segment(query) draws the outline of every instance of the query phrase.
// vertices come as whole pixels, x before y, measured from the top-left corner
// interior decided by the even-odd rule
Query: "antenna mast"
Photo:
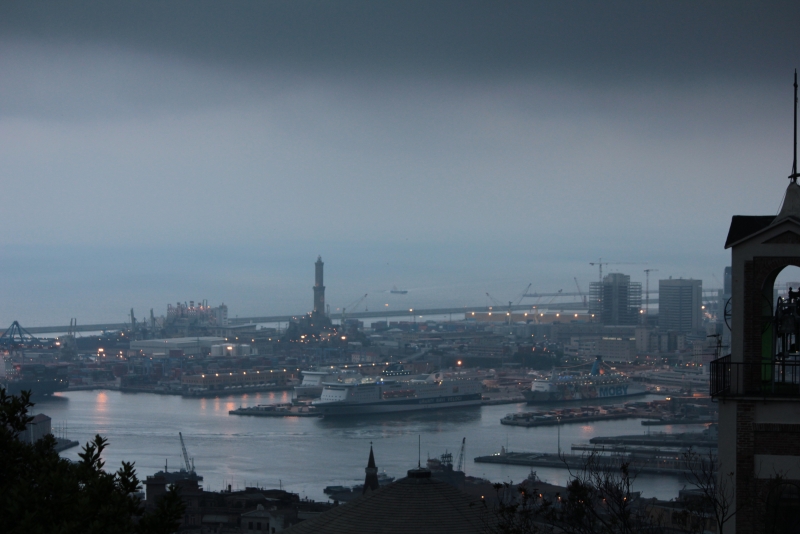
[[[797,109],[798,99],[797,92],[798,88],[797,77],[797,70],[795,70],[794,81],[794,135],[793,158],[792,174],[788,177],[793,183],[797,183],[797,179],[800,175],[797,171]]]

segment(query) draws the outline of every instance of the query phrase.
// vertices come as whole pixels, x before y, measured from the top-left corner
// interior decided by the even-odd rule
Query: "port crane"
[[[530,282],[525,289],[521,292],[516,301],[508,301],[508,310],[509,322],[510,320],[510,316],[513,310],[513,306],[518,306],[525,297],[529,296],[528,292],[532,285]],[[493,306],[502,307],[504,304],[499,301],[492,296],[487,292],[485,294],[491,302],[492,302]]]
[[[343,326],[346,318],[346,310],[349,309],[353,310],[356,308],[367,298],[368,294],[364,294],[362,297],[345,307],[342,307],[341,319],[341,323]]]
[[[465,441],[466,437],[462,438],[462,442],[457,462],[456,471],[463,471],[465,451]]]
[[[0,337],[0,346],[9,349],[14,349],[26,347],[43,346],[43,342],[34,336],[19,324],[19,322],[15,320],[11,325]]]
[[[582,299],[583,305],[587,307],[587,298],[585,294],[582,291],[580,287],[576,276],[574,279],[578,292],[579,295]]]
[[[185,463],[185,468],[188,473],[194,474],[195,472],[193,461],[193,458],[191,462],[189,458],[181,432],[179,432],[179,436],[181,444],[183,458]]]

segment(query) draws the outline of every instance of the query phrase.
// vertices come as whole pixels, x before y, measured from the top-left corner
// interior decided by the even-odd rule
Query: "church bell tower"
[[[775,299],[774,286],[779,273],[788,266],[800,266],[800,187],[797,183],[797,76],[795,72],[795,137],[794,164],[781,209],[777,216],[733,216],[725,246],[732,254],[732,296],[726,308],[731,310],[731,353],[711,362],[711,394],[719,404],[719,448],[718,489],[720,497],[729,501],[735,514],[724,530],[724,534],[757,532],[764,528],[772,532],[784,532],[778,523],[786,519],[786,525],[797,525],[791,511],[800,508],[800,287]]]

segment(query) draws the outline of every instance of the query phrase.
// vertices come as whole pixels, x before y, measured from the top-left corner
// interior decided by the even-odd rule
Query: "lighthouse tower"
[[[319,255],[315,265],[315,284],[313,288],[314,296],[314,305],[312,315],[312,317],[317,318],[325,316],[325,287],[323,281],[323,270],[324,264],[321,259]]]

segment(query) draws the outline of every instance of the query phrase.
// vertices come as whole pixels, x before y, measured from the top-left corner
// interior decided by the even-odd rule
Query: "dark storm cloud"
[[[330,268],[330,301],[339,306],[379,287],[449,288],[425,292],[431,303],[481,303],[486,291],[511,297],[532,281],[541,292],[571,286],[598,276],[588,262],[599,258],[648,263],[664,275],[705,277],[720,272],[729,259],[722,248],[731,214],[775,213],[791,163],[791,72],[800,60],[800,2],[435,2],[431,1],[197,2],[0,2],[0,184],[17,199],[35,192],[35,202],[10,202],[0,212],[0,257],[10,303],[27,303],[29,320],[51,322],[120,320],[132,306],[145,310],[157,303],[203,296],[243,314],[296,313],[307,306],[307,259],[322,253]],[[0,325],[18,317],[19,304],[0,312]],[[66,303],[83,311],[57,311],[61,318],[42,318]],[[94,258],[114,258],[113,266]]]
[[[794,63],[800,43],[797,30],[800,13],[799,2],[702,2],[688,1],[584,2],[414,1],[380,2],[371,1],[295,1],[73,2],[5,2],[0,10],[0,30],[4,35],[57,44],[94,44],[237,66],[262,65],[345,74],[367,71],[467,76],[553,76],[622,83],[640,77],[676,80],[720,76],[738,78],[783,76]]]

